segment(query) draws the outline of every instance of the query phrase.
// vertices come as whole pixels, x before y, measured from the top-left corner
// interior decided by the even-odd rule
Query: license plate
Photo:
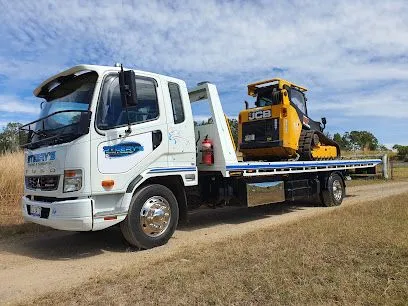
[[[248,134],[250,135],[245,135],[245,140],[246,142],[250,141],[254,141],[255,139],[255,134]]]
[[[31,205],[30,212],[31,215],[34,216],[41,217],[41,212],[42,208],[39,206]]]

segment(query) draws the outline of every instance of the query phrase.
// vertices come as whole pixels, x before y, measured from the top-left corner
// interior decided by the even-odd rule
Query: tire
[[[328,178],[326,188],[321,191],[321,201],[323,205],[327,207],[338,206],[341,204],[345,196],[345,188],[343,180],[340,175],[336,173],[332,173]]]
[[[142,249],[148,249],[166,244],[173,234],[177,226],[179,217],[179,209],[177,201],[171,190],[162,185],[157,184],[153,184],[144,187],[135,193],[132,198],[127,217],[120,224],[122,233],[126,241],[132,246]]]

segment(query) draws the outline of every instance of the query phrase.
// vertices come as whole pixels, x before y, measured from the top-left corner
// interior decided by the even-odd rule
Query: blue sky
[[[327,116],[329,133],[356,130],[368,130],[373,132],[384,145],[408,144],[408,1],[326,1],[316,2],[294,1],[192,1],[188,4],[182,1],[44,1],[0,1],[0,126],[12,121],[26,122],[36,118],[40,105],[31,92],[44,79],[71,66],[82,63],[110,65],[120,61],[129,67],[166,74],[184,79],[190,88],[203,79],[217,84],[225,111],[230,116],[237,116],[245,99],[252,101],[246,94],[246,85],[251,82],[272,77],[283,77],[308,88],[309,115],[315,119]]]

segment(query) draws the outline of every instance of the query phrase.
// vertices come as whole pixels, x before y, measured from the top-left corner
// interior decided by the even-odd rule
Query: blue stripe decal
[[[345,162],[338,161],[316,162],[312,163],[308,162],[286,163],[275,163],[277,164],[272,163],[268,164],[241,165],[233,165],[225,167],[228,170],[237,170],[260,169],[273,169],[292,168],[315,167],[335,166],[354,165],[358,165],[363,164],[367,165],[372,163],[377,164],[381,163],[381,160],[362,160],[358,161],[343,161]]]
[[[148,173],[153,173],[176,172],[181,172],[196,171],[196,168],[194,167],[190,168],[155,168],[151,169]]]

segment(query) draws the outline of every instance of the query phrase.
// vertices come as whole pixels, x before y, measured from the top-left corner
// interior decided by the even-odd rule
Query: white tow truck
[[[228,205],[243,205],[248,207],[299,199],[308,199],[327,206],[340,205],[345,195],[345,177],[348,169],[375,167],[381,160],[333,160],[321,161],[239,162],[215,84],[204,82],[189,91],[183,80],[148,72],[105,66],[79,65],[62,72],[44,81],[33,93],[42,100],[40,118],[20,128],[20,139],[25,150],[25,186],[21,206],[25,220],[62,230],[77,231],[97,231],[119,224],[125,238],[131,245],[141,248],[150,248],[167,243],[180,221],[186,221],[188,211],[206,204],[214,207]],[[211,119],[208,124],[195,125],[191,104],[206,100],[211,108]]]

